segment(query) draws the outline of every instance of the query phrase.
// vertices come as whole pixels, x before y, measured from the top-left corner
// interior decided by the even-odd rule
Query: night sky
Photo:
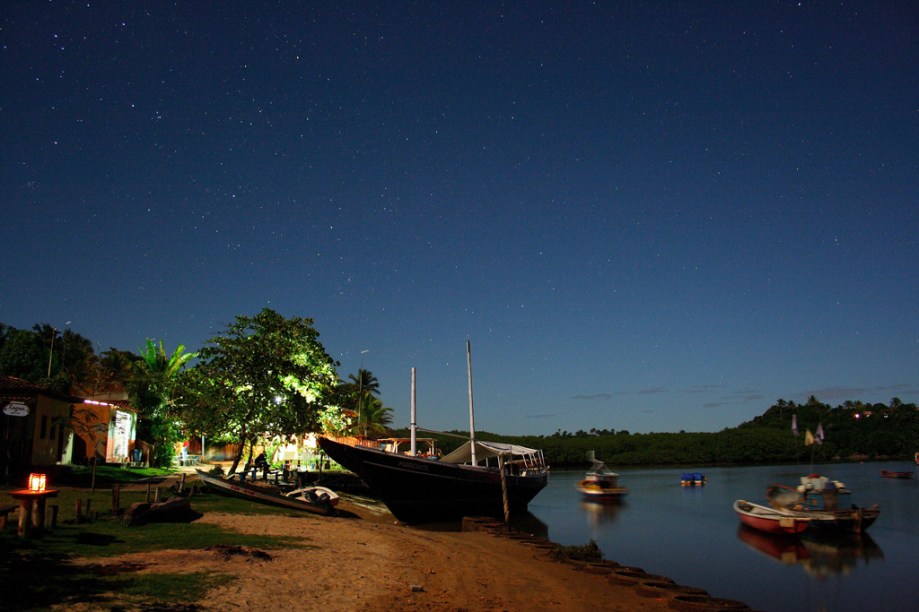
[[[0,10],[0,191],[3,247],[0,269],[0,321],[21,329],[45,322],[90,338],[100,353],[111,347],[138,352],[148,337],[197,350],[235,318],[271,307],[286,316],[310,317],[344,379],[363,365],[375,374],[398,427],[409,423],[411,367],[417,368],[419,425],[437,430],[468,427],[465,341],[471,340],[477,428],[504,434],[549,434],[558,430],[715,431],[747,421],[779,400],[919,402],[919,5],[915,2],[282,2],[44,2],[4,1]]]

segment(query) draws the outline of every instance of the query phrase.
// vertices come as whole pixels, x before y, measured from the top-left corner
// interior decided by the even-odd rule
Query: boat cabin
[[[411,447],[411,438],[384,438],[376,441],[378,449],[388,453],[410,455],[412,454]],[[414,456],[435,459],[441,457],[441,452],[436,447],[436,440],[432,438],[416,438],[415,443],[416,452]]]

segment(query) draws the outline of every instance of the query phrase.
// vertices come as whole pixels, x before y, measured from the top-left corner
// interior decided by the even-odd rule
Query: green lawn
[[[308,544],[299,539],[248,535],[221,529],[216,526],[195,521],[188,523],[149,523],[142,526],[127,526],[121,516],[112,515],[112,489],[97,489],[93,494],[87,489],[65,489],[47,503],[58,506],[58,526],[39,537],[27,540],[16,536],[17,515],[13,515],[0,536],[0,590],[4,594],[1,609],[42,610],[53,604],[87,602],[103,610],[116,609],[122,606],[156,609],[194,609],[193,603],[203,591],[231,580],[228,574],[137,574],[138,566],[124,565],[114,568],[97,564],[78,566],[67,563],[68,559],[76,557],[104,560],[108,557],[134,552],[181,548],[201,549],[216,545],[235,545],[267,550],[282,548],[309,548]],[[196,491],[191,498],[192,508],[198,513],[218,512],[299,516],[309,520],[313,518],[293,511]],[[146,491],[121,491],[121,509],[130,507],[131,503],[145,500]],[[16,502],[8,495],[9,488],[0,490],[0,505]],[[111,592],[119,593],[119,605],[105,601],[102,595]],[[78,499],[81,503],[84,519],[78,523],[75,510]],[[164,497],[169,494],[164,488],[160,493]]]

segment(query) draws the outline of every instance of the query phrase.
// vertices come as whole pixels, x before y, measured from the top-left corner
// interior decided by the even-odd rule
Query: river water
[[[539,532],[561,545],[583,545],[594,539],[606,558],[672,578],[679,583],[706,589],[713,596],[743,601],[755,609],[778,612],[786,610],[841,611],[855,610],[916,611],[919,605],[919,472],[905,480],[881,478],[880,469],[913,470],[910,462],[837,464],[822,466],[770,466],[713,468],[615,469],[631,493],[619,504],[599,504],[582,501],[574,486],[584,472],[553,471],[549,484],[530,504],[529,530]],[[765,489],[771,482],[797,486],[800,477],[815,471],[846,484],[853,494],[840,496],[840,506],[879,504],[882,513],[862,537],[815,539],[809,536],[789,540],[743,529],[731,506],[737,498],[764,503]],[[679,480],[683,471],[702,471],[709,480],[704,487],[682,487]]]

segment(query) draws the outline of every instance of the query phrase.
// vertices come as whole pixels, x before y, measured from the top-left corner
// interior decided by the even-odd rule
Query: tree
[[[39,383],[47,378],[47,368],[49,357],[50,336],[45,340],[37,332],[33,331],[8,328],[5,332],[4,342],[0,351],[0,373],[26,380],[33,383]]]
[[[179,345],[171,356],[167,356],[162,340],[157,347],[152,340],[148,339],[145,350],[141,351],[140,360],[134,362],[134,373],[128,385],[128,393],[133,406],[139,409],[141,416],[138,429],[138,438],[145,440],[151,444],[150,464],[159,467],[166,467],[171,465],[173,457],[173,445],[183,437],[178,417],[177,405],[180,375],[187,362],[196,357],[197,353],[184,353],[185,345]]]
[[[369,397],[364,402],[360,425],[365,436],[381,436],[386,435],[389,426],[392,422],[392,408],[384,406],[383,402],[379,399],[375,397]]]
[[[312,319],[296,317],[287,319],[267,307],[253,317],[237,316],[222,334],[210,339],[207,346],[200,351],[200,363],[183,375],[183,386],[187,401],[182,411],[183,421],[194,430],[206,432],[212,437],[226,436],[240,446],[229,471],[235,471],[246,449],[263,437],[288,436],[316,430],[321,421],[334,421],[340,410],[333,402],[338,378],[335,369],[338,364],[328,355],[319,340]]]
[[[65,422],[59,423],[60,426],[68,427],[83,438],[90,442],[92,453],[92,465],[91,492],[95,492],[96,475],[98,459],[105,454],[104,444],[108,431],[108,424],[98,421],[96,413],[84,404],[80,404],[80,408],[74,408],[70,419]]]
[[[374,395],[379,395],[379,381],[369,370],[359,369],[358,374],[349,375],[350,383],[341,384],[340,391],[347,400],[344,405],[349,407],[354,406],[357,412],[357,421],[355,428],[358,434],[368,435],[371,428],[371,422],[367,419],[367,414]]]

